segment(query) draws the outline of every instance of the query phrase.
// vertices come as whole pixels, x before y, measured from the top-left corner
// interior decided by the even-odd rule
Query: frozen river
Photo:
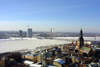
[[[29,38],[26,38],[22,40],[23,39],[17,39],[19,38],[15,39],[14,38],[10,39],[4,39],[0,41],[0,53],[5,52],[18,50],[25,49],[35,49],[36,47],[43,46],[47,46],[51,45],[60,44],[70,43],[71,41],[55,40],[45,39]]]
[[[20,38],[16,38],[4,39],[0,39],[0,53],[5,52],[18,50],[25,49],[35,49],[36,47],[43,46],[55,45],[56,43],[56,45],[60,44],[71,43],[73,39],[74,40],[78,40],[78,37],[55,37],[58,39],[70,39],[67,41],[68,40],[63,40],[49,39],[44,39],[30,38],[23,38],[23,40]],[[94,40],[96,38],[93,37],[84,37],[85,40]],[[100,41],[100,37],[96,37],[97,42],[98,41]]]

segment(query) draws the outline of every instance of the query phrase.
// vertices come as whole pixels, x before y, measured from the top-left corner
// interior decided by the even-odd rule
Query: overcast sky
[[[100,33],[100,0],[0,0],[0,31],[5,30],[12,30],[16,31],[22,29],[20,30],[26,31],[27,29],[27,25],[33,29],[33,31],[49,31],[51,27],[52,28],[53,28],[58,32],[79,32],[80,28],[83,28],[83,31],[86,32],[96,32]]]

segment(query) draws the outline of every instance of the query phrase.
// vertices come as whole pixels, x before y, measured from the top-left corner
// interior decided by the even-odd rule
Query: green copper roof
[[[80,49],[85,53],[90,53],[88,52],[92,49],[87,47],[82,46]]]
[[[76,53],[76,54],[80,54],[83,53],[79,51],[77,52]]]

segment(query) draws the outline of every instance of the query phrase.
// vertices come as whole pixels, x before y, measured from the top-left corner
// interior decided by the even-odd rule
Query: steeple
[[[80,31],[80,35],[78,40],[79,44],[78,47],[81,48],[81,46],[84,46],[84,42],[83,33],[82,28]]]
[[[83,32],[81,28],[80,32],[80,36],[83,36]]]
[[[83,39],[83,32],[81,28],[80,33],[80,35],[78,41],[84,40]]]

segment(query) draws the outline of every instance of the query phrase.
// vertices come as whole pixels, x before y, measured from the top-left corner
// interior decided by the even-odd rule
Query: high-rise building
[[[80,48],[85,45],[84,44],[83,32],[81,28],[80,33],[80,35],[78,41],[78,48]]]
[[[23,35],[23,34],[22,30],[19,30],[19,37],[22,37]]]
[[[28,28],[27,33],[27,37],[32,37],[32,29],[30,28]]]

